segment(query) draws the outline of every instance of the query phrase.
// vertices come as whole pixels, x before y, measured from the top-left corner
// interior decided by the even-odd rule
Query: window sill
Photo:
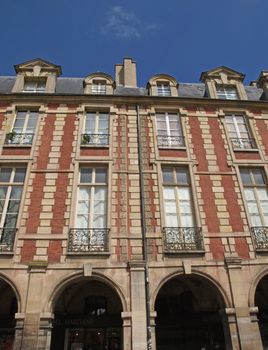
[[[67,251],[66,256],[71,257],[79,257],[88,256],[86,257],[91,256],[95,256],[102,257],[100,256],[109,257],[111,255],[110,252],[68,252]]]
[[[257,148],[233,148],[233,151],[236,152],[240,152],[247,153],[245,152],[255,153],[259,153],[259,149]]]
[[[105,145],[107,144],[104,145],[98,144],[92,144],[94,145],[90,144],[90,145],[85,144],[81,144],[80,147],[81,148],[109,148],[110,146],[109,144]]]
[[[164,146],[158,145],[158,149],[168,149],[175,150],[173,149],[180,150],[186,150],[186,146],[170,146],[172,145],[168,146]]]
[[[205,254],[205,250],[182,250],[178,251],[164,251],[164,255],[170,256],[187,255],[203,255]]]
[[[10,148],[8,147],[13,148],[31,148],[32,146],[32,144],[11,144],[13,143],[7,144],[6,143],[2,146],[5,148]]]
[[[12,251],[13,252],[7,251],[1,251],[0,249],[0,258],[6,258],[10,257],[10,258],[14,256],[14,252]]]

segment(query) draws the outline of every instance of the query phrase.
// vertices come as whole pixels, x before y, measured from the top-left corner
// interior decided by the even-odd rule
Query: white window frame
[[[170,83],[168,82],[157,82],[157,92],[158,96],[171,96],[171,90]]]
[[[238,91],[236,86],[229,86],[219,85],[216,87],[217,93],[217,95],[219,99],[236,100],[240,99],[239,98],[239,96]]]
[[[84,132],[82,138],[82,144],[84,145],[101,146],[107,146],[109,143],[109,116],[108,112],[94,111],[96,112],[87,112],[85,116],[84,127]],[[105,129],[100,129],[100,121],[104,116],[106,120],[107,128]],[[90,118],[94,124],[94,130],[87,129],[87,124],[89,121]]]
[[[25,79],[24,83],[23,92],[30,93],[45,93],[46,89],[46,80],[42,79],[32,80]]]
[[[92,93],[94,94],[98,94],[105,95],[106,93],[106,88],[107,86],[106,81],[102,80],[93,80],[92,83]]]
[[[79,170],[79,180],[77,190],[76,216],[75,219],[75,227],[78,229],[82,229],[107,228],[108,212],[108,167],[104,165],[102,166],[93,166],[87,165],[89,166],[81,166]],[[94,204],[96,203],[96,189],[104,189],[104,200],[99,200],[99,202],[104,202],[104,212],[99,214],[104,218],[105,224],[101,227],[95,226],[94,221],[96,214],[95,208]],[[87,227],[82,227],[79,223],[79,217],[84,215],[87,213],[79,213],[79,204],[83,202],[85,205],[86,200],[80,197],[82,188],[87,189],[89,193],[88,201],[88,210],[87,215],[88,213]],[[81,169],[88,169],[91,173],[91,182],[81,182]],[[96,182],[96,174],[98,169],[104,170],[105,174],[106,182]]]
[[[32,110],[17,110],[16,113],[11,130],[11,132],[7,135],[5,143],[10,144],[14,144],[31,145],[33,141],[33,138],[35,134],[38,120],[39,116],[38,111]],[[24,120],[22,127],[17,127],[16,124],[17,121],[22,118],[19,117],[20,113],[25,113]],[[29,128],[29,124],[31,116],[35,118],[33,127]]]
[[[185,147],[180,117],[178,113],[162,112],[157,112],[156,115],[156,124],[157,132],[158,146],[161,147]],[[170,125],[174,122],[177,122],[177,128],[173,129]],[[161,122],[165,124],[165,129],[162,129],[159,127]]]
[[[267,179],[263,168],[240,168],[240,174],[243,187],[243,191],[246,205],[250,223],[252,227],[268,227],[268,190]],[[258,172],[258,174],[263,178],[263,183],[256,183],[254,176],[254,172]],[[249,176],[251,183],[249,184],[244,182],[242,174],[243,172],[247,172]],[[259,221],[258,225],[255,221]],[[264,209],[266,205],[266,210]],[[263,198],[260,197],[263,196]]]
[[[253,138],[252,137],[248,123],[245,116],[244,115],[232,114],[228,114],[226,115],[225,116],[225,122],[229,136],[231,140],[233,147],[233,148],[242,149],[252,149],[256,148],[255,142]],[[235,128],[233,130],[228,126],[231,125]],[[238,122],[240,118],[244,122]],[[231,133],[235,134],[235,137],[232,137]],[[242,125],[242,129],[241,131],[241,127]]]
[[[163,196],[165,227],[184,227],[188,228],[196,226],[192,192],[189,169],[183,166],[174,166],[164,165],[161,170],[162,170]],[[187,181],[186,183],[179,183],[176,174],[177,170],[183,170]],[[168,169],[172,171],[172,182],[165,182],[164,177],[164,171]],[[174,198],[166,199],[165,194],[166,189],[173,190]],[[170,225],[168,222],[168,216],[176,217],[175,221],[177,222],[177,225]],[[168,202],[172,204],[173,202],[175,205],[175,210],[171,212],[168,212]],[[183,204],[188,203],[189,212],[183,213]],[[187,216],[190,219],[191,225],[185,225],[182,223]],[[180,189],[186,190],[188,198],[184,198]]]
[[[5,230],[16,230],[21,204],[23,189],[24,184],[26,175],[26,170],[27,170],[25,166],[10,166],[6,165],[0,167],[0,173],[2,169],[11,169],[10,177],[8,181],[1,181],[0,177],[0,188],[6,188],[6,191],[2,192],[5,194],[5,197],[0,200],[3,201],[3,208],[0,214],[0,240]],[[23,182],[16,182],[14,181],[17,169],[23,169],[24,173]],[[17,212],[8,212],[9,206],[12,200],[19,202]],[[9,213],[15,215],[15,222],[14,227],[9,226],[7,221]],[[13,188],[20,188],[19,198],[11,198]]]

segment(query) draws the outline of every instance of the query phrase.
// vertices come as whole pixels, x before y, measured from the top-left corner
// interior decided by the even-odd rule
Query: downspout
[[[152,348],[151,330],[150,321],[150,298],[149,281],[148,258],[146,231],[145,205],[144,184],[143,172],[142,153],[142,136],[140,122],[140,118],[139,105],[136,105],[137,121],[137,129],[138,151],[139,178],[140,188],[140,193],[141,197],[140,201],[141,213],[141,222],[142,244],[142,249],[144,264],[145,289],[146,314],[147,341],[147,350],[151,350]]]

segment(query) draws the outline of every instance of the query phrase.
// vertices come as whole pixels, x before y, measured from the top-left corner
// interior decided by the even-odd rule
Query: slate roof
[[[84,93],[84,89],[83,84],[84,78],[78,78],[58,77],[56,85],[56,94],[74,94],[81,95]],[[178,88],[179,97],[192,98],[207,98],[205,90],[205,85],[201,83],[179,83],[179,90]],[[148,96],[148,90],[143,87],[134,88],[119,86],[114,90],[114,95],[121,96]],[[2,76],[0,79],[0,94],[7,94],[11,93],[16,78],[8,76]],[[249,100],[252,101],[257,101],[262,100],[263,90],[253,86],[244,86]]]

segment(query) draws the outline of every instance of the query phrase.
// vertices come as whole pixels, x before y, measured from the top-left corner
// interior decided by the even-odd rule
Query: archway
[[[155,311],[157,312],[156,323],[156,350],[163,350],[223,350],[227,348],[225,339],[228,327],[224,327],[223,322],[223,316],[219,311],[225,308],[222,296],[213,284],[208,280],[197,275],[179,275],[171,279],[164,284],[159,291],[155,303]]]
[[[0,311],[0,350],[12,350],[15,337],[15,313],[17,312],[18,306],[17,299],[15,293],[11,287],[7,282],[0,278],[0,306],[1,304]]]
[[[123,349],[122,340],[122,318],[121,320],[122,304],[120,298],[114,289],[105,283],[101,281],[93,279],[78,279],[69,284],[59,295],[54,305],[54,312],[55,318],[53,324],[51,346],[51,350],[56,350],[60,349],[69,350],[119,350]]]
[[[267,274],[260,280],[257,286],[255,294],[255,304],[258,308],[259,312],[258,311],[259,327],[261,336],[264,349],[268,348],[268,274]]]

